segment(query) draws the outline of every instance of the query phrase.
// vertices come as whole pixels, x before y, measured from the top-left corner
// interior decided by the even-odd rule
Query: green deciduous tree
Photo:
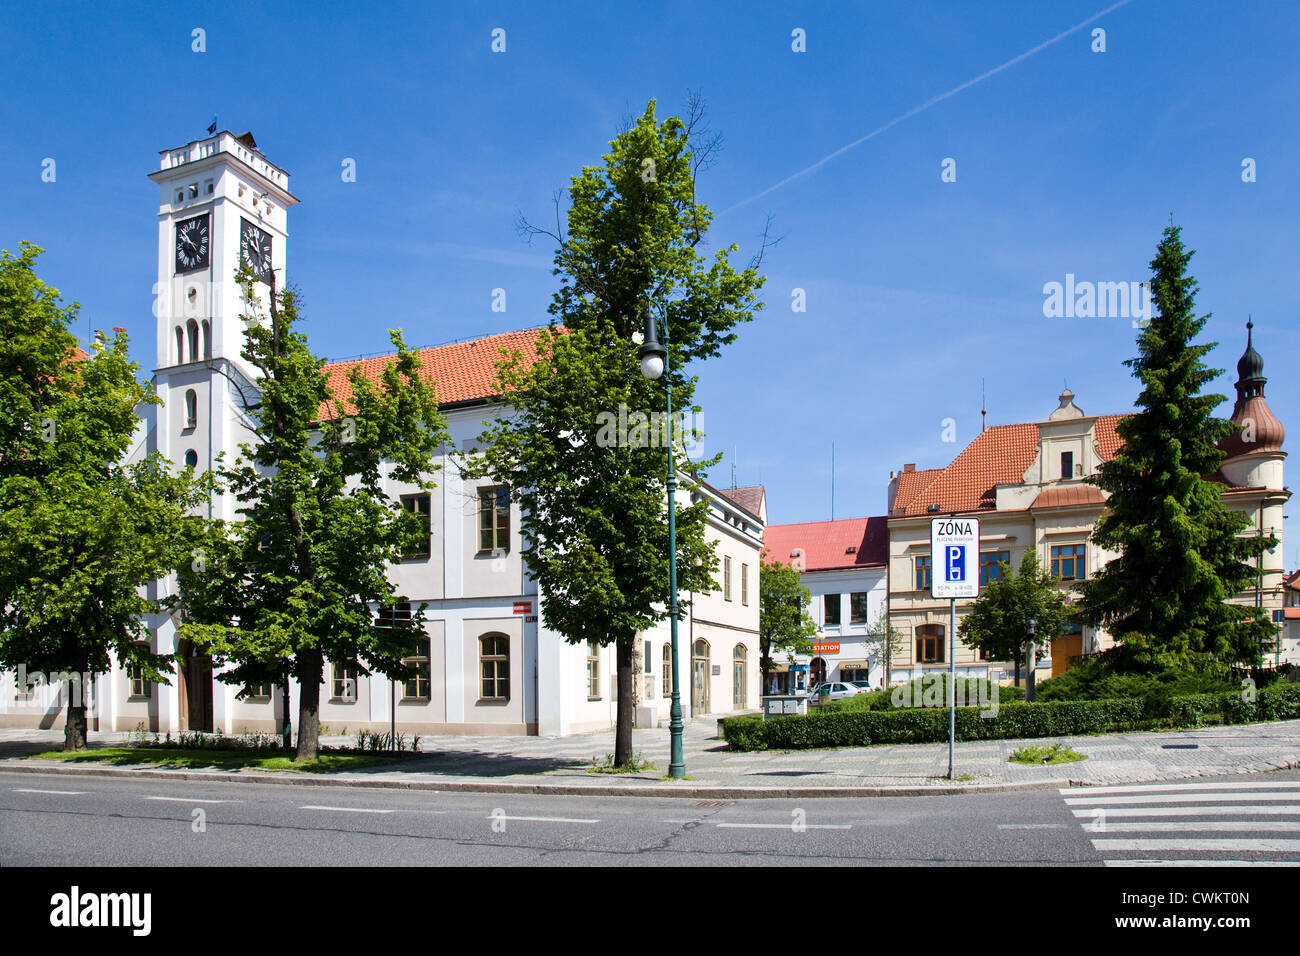
[[[1050,572],[1041,566],[1034,549],[1027,549],[1017,574],[1007,563],[1000,563],[1000,578],[988,583],[958,625],[958,635],[967,646],[986,652],[992,661],[1015,661],[1017,685],[1024,652],[1022,645],[1028,637],[1029,620],[1035,621],[1035,639],[1038,646],[1037,660],[1043,658],[1052,640],[1062,635],[1071,614],[1065,595]]]
[[[1275,538],[1238,536],[1250,524],[1247,515],[1228,509],[1219,498],[1223,486],[1206,479],[1217,471],[1225,454],[1215,445],[1238,426],[1212,415],[1225,396],[1200,391],[1222,371],[1205,367],[1202,360],[1216,343],[1192,344],[1210,316],[1193,314],[1197,282],[1186,270],[1193,252],[1184,248],[1178,226],[1167,226],[1152,263],[1151,295],[1158,311],[1138,338],[1138,356],[1125,362],[1143,386],[1135,404],[1140,411],[1123,419],[1116,429],[1124,445],[1090,480],[1111,496],[1093,532],[1093,541],[1119,555],[1081,585],[1080,615],[1087,623],[1103,626],[1120,644],[1107,655],[1115,664],[1141,669],[1194,665],[1214,658],[1223,663],[1255,663],[1268,644],[1274,628],[1253,609],[1226,603],[1253,582],[1257,572],[1246,563],[1277,543]]]
[[[111,656],[155,681],[168,683],[169,657],[151,652],[145,617],[165,607],[165,600],[151,599],[146,587],[188,559],[192,543],[203,535],[203,521],[186,513],[203,501],[205,484],[188,472],[176,475],[156,453],[125,465],[137,437],[137,408],[158,401],[129,358],[125,333],[81,356],[70,331],[78,306],[61,307],[59,293],[35,276],[38,248],[24,242],[19,257],[0,252],[0,666],[68,676],[65,750],[85,747],[88,679],[109,669]]]
[[[812,637],[816,634],[816,625],[810,613],[811,593],[801,582],[799,570],[791,565],[774,560],[766,560],[766,551],[760,565],[759,595],[760,601],[759,644],[762,687],[765,693],[773,657],[778,655],[812,654]]]
[[[865,643],[869,647],[874,647],[884,662],[884,686],[889,688],[892,677],[892,663],[894,655],[903,648],[903,634],[892,625],[887,609],[869,626]]]
[[[448,436],[433,388],[420,378],[418,357],[405,347],[400,332],[389,333],[397,353],[374,382],[355,367],[350,374],[351,397],[345,401],[334,395],[303,333],[296,331],[297,300],[293,291],[271,292],[271,322],[258,313],[250,274],[240,274],[248,305],[245,358],[258,370],[255,443],[242,445],[240,460],[217,469],[222,483],[237,498],[243,519],[218,528],[208,543],[204,561],[181,575],[188,617],[180,634],[208,649],[218,661],[235,665],[219,677],[232,685],[292,674],[300,685],[297,761],[317,758],[320,690],[326,661],[340,661],[367,675],[374,669],[393,677],[411,676],[401,663],[422,636],[423,605],[409,616],[388,615],[378,627],[372,607],[389,608],[404,601],[386,577],[390,565],[413,551],[428,528],[384,491],[384,477],[431,490],[432,457]]]
[[[630,418],[664,410],[667,387],[672,389],[673,409],[691,409],[695,381],[687,375],[687,363],[712,357],[735,338],[734,327],[758,310],[758,261],[739,271],[729,261],[735,246],[722,248],[709,261],[697,250],[710,226],[711,213],[695,199],[697,172],[711,160],[717,144],[704,133],[697,103],[685,122],[675,117],[658,122],[654,102],[613,141],[602,166],[585,167],[570,183],[567,228],[550,231],[521,222],[521,231],[555,242],[555,272],[562,280],[549,312],[564,326],[541,331],[535,365],[516,354],[501,365],[501,394],[514,412],[488,425],[483,456],[466,463],[467,474],[506,483],[522,511],[523,554],[538,583],[543,621],[568,641],[616,645],[618,696],[615,763],[625,767],[631,754],[634,643],[638,634],[666,618],[668,592],[666,505],[667,450],[662,429],[629,429],[627,434],[610,433],[610,418],[625,408]],[[703,500],[677,512],[677,549],[680,592],[710,590],[715,561],[705,535],[707,506]],[[648,382],[640,373],[633,336],[642,332],[647,310],[669,329],[669,370],[662,380]],[[686,488],[698,468],[679,455]]]

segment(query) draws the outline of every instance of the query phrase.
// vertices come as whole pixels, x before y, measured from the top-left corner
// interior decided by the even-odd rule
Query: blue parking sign
[[[965,545],[950,545],[946,547],[945,580],[951,582],[960,582],[965,580]]]

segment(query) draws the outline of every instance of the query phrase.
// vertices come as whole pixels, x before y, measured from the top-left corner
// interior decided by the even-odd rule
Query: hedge
[[[1300,684],[1282,684],[1260,690],[1254,700],[1243,699],[1241,691],[1177,696],[1161,706],[1141,697],[1035,703],[1011,702],[1000,706],[995,716],[985,717],[977,706],[956,709],[956,735],[958,740],[1012,739],[1082,735],[1158,727],[1194,727],[1212,724],[1300,718]],[[838,712],[780,716],[766,720],[751,715],[724,719],[723,737],[732,750],[803,749],[866,745],[870,743],[921,743],[946,741],[948,733],[948,708],[910,708],[847,713]]]

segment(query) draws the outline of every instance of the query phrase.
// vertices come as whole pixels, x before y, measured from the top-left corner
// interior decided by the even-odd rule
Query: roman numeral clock
[[[246,219],[241,218],[240,241],[240,257],[242,262],[246,263],[258,280],[270,284],[272,277],[272,239],[271,235]]]
[[[175,269],[178,274],[208,268],[210,255],[209,216],[205,214],[177,222],[175,237]]]

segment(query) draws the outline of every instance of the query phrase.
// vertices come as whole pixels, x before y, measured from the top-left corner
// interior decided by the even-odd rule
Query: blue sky
[[[889,470],[944,465],[978,432],[982,378],[991,424],[1041,420],[1066,382],[1089,415],[1129,410],[1138,388],[1121,362],[1133,354],[1135,331],[1127,318],[1044,318],[1043,285],[1054,280],[1141,281],[1169,215],[1183,227],[1200,293],[1220,393],[1231,396],[1247,313],[1253,314],[1273,411],[1300,435],[1300,337],[1295,304],[1299,76],[1297,4],[1133,1],[749,202],[756,195],[914,109],[1031,50],[1109,6],[1104,0],[1013,3],[794,4],[790,3],[530,4],[34,4],[0,10],[1,248],[29,238],[45,248],[42,276],[80,304],[91,328],[126,327],[142,364],[152,363],[156,187],[146,179],[161,150],[201,137],[215,112],[223,128],[253,131],[266,156],[288,170],[301,204],[290,212],[289,279],[301,286],[313,348],[334,358],[384,350],[390,326],[421,346],[545,323],[553,285],[549,247],[524,245],[513,228],[518,213],[545,222],[554,191],[599,157],[626,117],[657,97],[661,114],[680,111],[687,88],[702,91],[725,150],[700,184],[701,199],[718,213],[710,241],[751,251],[768,213],[784,239],[766,260],[765,309],[724,356],[696,368],[710,447],[728,454],[711,479],[728,485],[734,447],[738,483],[765,483],[774,523],[830,517],[831,443],[835,443],[835,516],[883,513]],[[1300,521],[1287,525],[1287,568],[1300,566]],[[40,181],[43,158],[57,159],[57,182]],[[506,53],[491,53],[491,30],[506,29]],[[492,289],[507,289],[507,311],[492,312]],[[357,160],[357,182],[340,179],[344,157]],[[206,30],[206,53],[191,52],[193,28]],[[791,51],[793,29],[806,30],[806,53]],[[1093,27],[1106,30],[1106,52],[1093,53]],[[956,160],[956,182],[940,181],[944,159]],[[791,311],[793,289],[805,289],[807,311]],[[1256,161],[1257,182],[1242,182],[1244,158]],[[956,421],[956,443],[942,441],[944,418]]]

